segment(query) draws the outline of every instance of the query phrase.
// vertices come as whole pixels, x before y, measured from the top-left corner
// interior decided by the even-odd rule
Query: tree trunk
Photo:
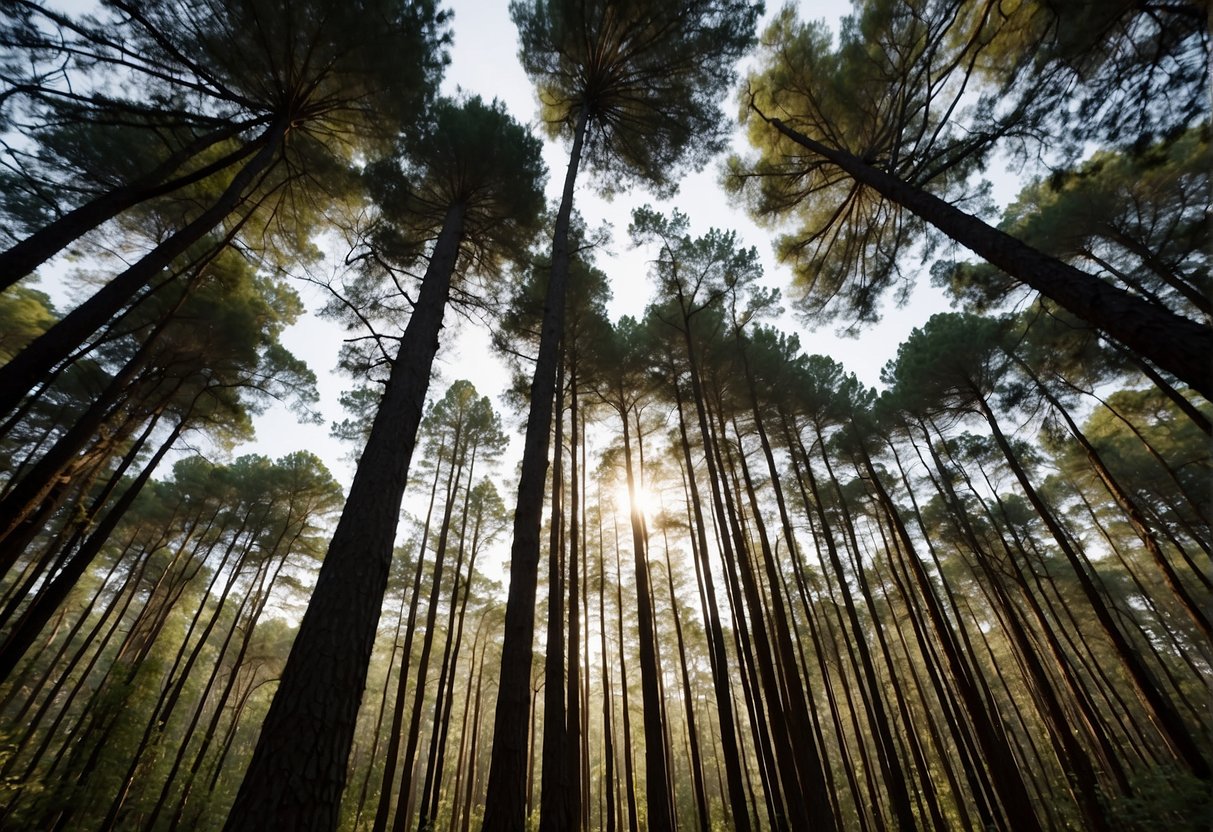
[[[225,825],[227,832],[331,830],[336,826],[349,755],[387,579],[400,508],[462,233],[465,209],[458,204],[449,209],[403,338],[347,499],[246,774]]]
[[[621,413],[624,460],[630,507],[637,600],[637,616],[642,688],[642,709],[645,741],[646,807],[647,829],[653,832],[666,832],[674,829],[668,771],[669,766],[658,681],[656,653],[656,636],[653,625],[653,601],[647,554],[647,541],[636,493],[637,488],[632,459],[628,413],[625,409]]]
[[[543,497],[549,447],[558,350],[563,333],[570,256],[568,234],[575,182],[590,113],[582,108],[577,121],[554,234],[552,264],[548,282],[538,356],[533,378],[515,517],[498,694],[483,832],[521,832],[525,829],[527,726]]]
[[[555,417],[552,471],[550,529],[548,551],[548,600],[546,642],[544,666],[544,713],[541,772],[539,832],[563,832],[572,826],[568,796],[569,786],[566,739],[567,723],[566,705],[564,609],[564,563],[565,533],[563,504],[564,484],[564,363],[562,358],[557,368]]]
[[[285,139],[289,125],[280,119],[266,131],[263,147],[234,177],[216,201],[195,219],[177,231],[108,283],[28,345],[0,369],[0,413],[9,413],[36,384],[136,297],[139,291],[175,259],[204,237],[238,207],[257,178],[270,168]]]
[[[1047,255],[937,197],[868,164],[857,157],[807,137],[777,119],[757,113],[785,137],[836,165],[858,182],[907,209],[1003,271],[1140,354],[1193,387],[1207,399],[1213,399],[1213,329],[1146,302],[1087,273]]]
[[[170,155],[150,171],[127,184],[113,189],[66,213],[0,254],[0,291],[7,289],[85,234],[131,207],[198,182],[229,167],[259,148],[270,137],[265,134],[210,163],[186,174],[170,179],[165,178],[191,159],[214,145],[233,137],[257,122],[229,123],[205,135]]]

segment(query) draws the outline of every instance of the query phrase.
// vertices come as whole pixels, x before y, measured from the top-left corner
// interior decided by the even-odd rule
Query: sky
[[[597,264],[610,278],[614,297],[608,308],[613,318],[626,314],[639,316],[653,295],[646,278],[651,252],[632,248],[626,234],[632,210],[647,203],[668,214],[675,207],[689,216],[692,234],[700,235],[712,227],[737,231],[742,244],[756,247],[764,266],[764,282],[782,288],[786,308],[791,271],[773,261],[773,233],[758,227],[719,187],[719,158],[701,171],[687,174],[675,198],[661,202],[644,192],[627,192],[608,202],[595,193],[590,176],[580,175],[574,204],[593,229],[605,221],[613,227],[614,243],[598,255]],[[453,10],[453,44],[442,92],[476,94],[486,99],[499,98],[513,116],[542,136],[534,90],[518,62],[515,32],[505,0],[455,0],[445,5]],[[317,372],[324,425],[301,425],[285,408],[273,407],[257,421],[257,441],[240,449],[276,457],[303,447],[317,454],[344,483],[351,477],[350,448],[329,437],[329,423],[346,417],[337,403],[341,392],[353,386],[353,379],[333,372],[342,339],[353,336],[331,322],[309,316],[284,334],[283,343]],[[881,323],[849,338],[836,337],[832,323],[813,330],[789,311],[775,325],[798,335],[806,352],[829,354],[869,385],[878,385],[880,368],[895,355],[897,345],[933,313],[948,308],[942,294],[930,285],[925,265],[915,292],[906,308],[885,308]],[[465,377],[498,404],[512,439],[508,459],[520,456],[524,416],[507,412],[499,397],[509,381],[507,368],[492,352],[488,331],[448,313],[430,396],[440,395],[452,381]],[[550,201],[557,202],[567,163],[567,148],[563,142],[545,140],[544,156],[549,172],[547,191]],[[802,19],[825,19],[834,28],[851,7],[847,0],[804,0],[798,5]],[[296,287],[312,311],[326,300],[321,290],[300,283]],[[723,105],[726,117],[735,118],[737,104],[732,100]],[[994,171],[995,197],[1007,198],[998,186],[999,172]],[[737,133],[733,147],[744,152],[745,140]],[[779,9],[770,4],[764,22]],[[330,252],[339,259],[345,252]]]

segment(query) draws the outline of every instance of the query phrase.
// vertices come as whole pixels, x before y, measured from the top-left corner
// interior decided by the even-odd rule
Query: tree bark
[[[225,825],[227,832],[331,830],[336,827],[349,754],[387,580],[398,518],[462,233],[466,208],[457,204],[448,210],[414,309],[404,333],[366,447],[360,459],[341,518],[338,523],[248,769]]]

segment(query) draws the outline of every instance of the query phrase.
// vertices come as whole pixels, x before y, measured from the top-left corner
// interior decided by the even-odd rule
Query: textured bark
[[[401,501],[406,483],[463,227],[464,208],[456,205],[450,209],[432,255],[413,314],[407,326],[364,452],[360,459],[342,516],[338,523],[247,772],[226,823],[227,832],[330,830],[336,827],[351,745],[386,585]]]

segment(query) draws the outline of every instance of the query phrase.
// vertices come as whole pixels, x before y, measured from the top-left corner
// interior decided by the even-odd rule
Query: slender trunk
[[[439,809],[446,746],[454,697],[453,685],[460,653],[468,603],[480,540],[483,505],[477,513],[469,546],[466,541],[468,512],[466,502],[460,535],[460,546],[454,575],[447,629],[448,636],[442,664],[435,712],[439,727],[433,732],[423,791],[422,815],[418,825],[420,832],[426,832],[436,820]],[[462,585],[463,596],[459,598],[461,573],[465,546],[468,550],[467,580]],[[472,479],[469,473],[469,496]],[[449,635],[455,633],[453,643]]]
[[[606,577],[605,545],[602,516],[604,503],[599,484],[598,493],[598,517],[599,585],[598,602],[602,679],[603,747],[605,795],[605,832],[617,832],[616,821],[617,790],[616,785],[614,735],[612,712],[613,692],[611,681],[605,611]]]
[[[476,449],[474,445],[469,449],[461,436],[461,427],[457,427],[453,442],[453,454],[456,459],[451,485],[446,496],[446,504],[436,543],[422,649],[417,664],[417,677],[414,683],[413,705],[400,775],[400,795],[393,824],[393,832],[404,832],[411,816],[412,796],[415,789],[414,762],[420,738],[430,660],[441,597],[441,584],[452,519],[467,454],[472,454],[467,462],[468,484],[465,495],[471,494],[471,482],[474,472]],[[466,517],[466,497],[463,510]]]
[[[555,418],[552,472],[550,529],[548,551],[548,602],[544,674],[545,678],[540,803],[539,832],[561,832],[571,827],[572,817],[569,811],[566,735],[567,728],[565,666],[564,599],[564,575],[563,558],[565,535],[563,502],[564,486],[564,363],[562,359],[557,368]]]
[[[372,832],[384,832],[391,818],[396,781],[395,771],[399,761],[400,744],[403,737],[403,723],[413,642],[417,629],[416,625],[424,567],[424,558],[429,539],[430,529],[436,503],[446,439],[445,434],[435,459],[435,468],[427,511],[418,548],[417,560],[414,570],[404,642],[401,652],[401,659],[391,723],[388,733],[388,744],[383,756],[384,762],[376,813],[372,826]]]
[[[687,721],[687,733],[692,781],[697,810],[698,825],[701,832],[710,832],[711,820],[703,774],[703,766],[693,704],[693,692],[689,675],[689,670],[681,620],[672,574],[672,566],[669,553],[668,533],[663,526],[665,565],[678,650],[680,674]]]
[[[577,346],[575,342],[570,345],[571,360],[570,389],[570,464],[569,511],[567,532],[568,556],[566,571],[568,578],[568,617],[566,719],[564,768],[566,772],[567,830],[581,830],[583,821],[582,811],[585,801],[582,791],[586,783],[582,779],[581,763],[583,746],[581,696],[581,611],[579,595],[580,587],[581,525],[579,515],[581,499],[578,452],[579,442],[577,372]]]
[[[628,690],[626,652],[623,622],[625,616],[622,589],[622,570],[617,520],[616,518],[615,535],[616,586],[617,618],[619,646],[621,703],[623,716],[625,793],[628,812],[629,832],[639,832],[639,823],[635,787],[634,761],[631,724],[631,713]]]
[[[647,554],[647,541],[643,525],[643,516],[637,501],[637,484],[633,466],[628,415],[625,409],[621,413],[624,460],[630,507],[637,600],[637,621],[639,629],[639,648],[641,672],[645,753],[647,828],[653,832],[665,832],[674,828],[671,796],[669,792],[669,764],[658,682],[658,672],[656,656],[656,636],[653,625],[653,601]]]
[[[515,515],[499,685],[483,832],[523,832],[525,826],[526,784],[526,729],[533,647],[535,608],[544,486],[549,447],[558,350],[563,332],[570,255],[568,235],[574,188],[590,113],[582,108],[577,120],[564,187],[555,227],[551,268],[547,289],[538,357],[531,387],[530,406]]]
[[[401,502],[419,426],[451,280],[463,232],[464,206],[450,208],[432,254],[414,311],[407,326],[344,509],[338,523],[248,769],[225,825],[227,832],[330,830],[336,827],[349,754],[386,585]]]
[[[707,525],[694,472],[694,468],[684,414],[681,389],[675,376],[672,381],[678,419],[679,439],[695,527],[693,541],[699,573],[706,602],[705,616],[713,673],[713,683],[728,792],[728,800],[733,828],[739,832],[750,832],[749,803],[744,784],[730,681],[727,670],[729,666],[715,588],[708,557]]]
[[[0,647],[0,680],[7,679],[18,662],[26,653],[50,618],[63,602],[114,532],[119,522],[187,424],[182,420],[177,425],[147,464],[76,553],[23,613]]]
[[[1130,678],[1139,697],[1152,715],[1162,734],[1176,754],[1197,778],[1208,781],[1213,776],[1213,772],[1194,739],[1191,728],[1185,723],[1159,688],[1136,652],[1128,642],[1114,620],[1103,596],[1088,573],[1083,559],[1074,549],[1049,508],[1032,485],[984,398],[977,395],[976,403],[990,427],[995,441],[1028,499],[1052,535],[1077,576],[1079,585]]]

